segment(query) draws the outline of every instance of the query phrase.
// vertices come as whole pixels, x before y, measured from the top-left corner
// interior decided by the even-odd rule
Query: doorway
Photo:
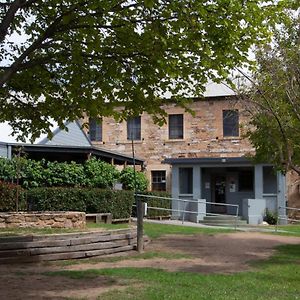
[[[226,203],[226,178],[225,174],[219,175],[221,174],[216,174],[218,175],[212,175],[212,202],[219,203],[219,204]],[[218,205],[213,205],[212,203],[212,212],[215,213],[226,214],[227,211],[226,206]]]

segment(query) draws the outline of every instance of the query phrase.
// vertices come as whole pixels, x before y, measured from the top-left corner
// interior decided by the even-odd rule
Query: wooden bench
[[[94,213],[92,214],[86,214],[86,222],[101,223],[112,224],[112,214],[110,213]]]

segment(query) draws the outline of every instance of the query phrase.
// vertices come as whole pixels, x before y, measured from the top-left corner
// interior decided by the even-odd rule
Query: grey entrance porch
[[[249,160],[245,158],[180,158],[176,159],[166,159],[166,163],[172,164],[172,197],[182,199],[202,199],[208,203],[204,205],[191,204],[191,209],[199,214],[191,214],[191,219],[196,222],[201,221],[206,214],[215,213],[235,214],[235,208],[228,206],[220,210],[216,209],[216,205],[208,202],[222,201],[227,204],[239,205],[239,215],[246,219],[249,224],[260,224],[263,220],[266,209],[277,213],[279,207],[285,207],[285,176],[278,172],[274,172],[272,166],[267,164],[254,164]],[[183,204],[175,200],[172,204],[172,208],[177,211],[172,214],[173,218],[182,218],[182,214],[178,211],[183,210]],[[221,194],[223,189],[224,195],[218,199],[217,188]],[[284,215],[285,211],[279,211],[279,215]],[[249,177],[243,179],[242,174]],[[188,204],[184,203],[185,209]],[[244,183],[242,187],[242,179]]]

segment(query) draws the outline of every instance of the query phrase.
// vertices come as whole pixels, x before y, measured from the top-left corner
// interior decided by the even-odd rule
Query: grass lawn
[[[193,227],[174,225],[169,225],[153,223],[144,223],[144,230],[145,234],[149,236],[151,238],[157,238],[163,235],[170,234],[185,234],[183,235],[192,234],[209,234],[226,233],[233,232],[233,230],[231,229],[210,228],[198,227]]]
[[[278,232],[275,234],[288,235],[300,235],[300,225],[298,224],[296,225],[286,225],[278,226],[278,230],[281,230],[286,232]]]
[[[77,279],[98,277],[96,276],[103,275],[113,278],[126,279],[128,286],[125,290],[113,290],[98,297],[102,300],[133,299],[194,299],[244,299],[300,299],[300,245],[279,246],[276,254],[268,260],[262,263],[254,264],[254,270],[250,272],[245,272],[228,275],[213,274],[205,275],[196,273],[178,272],[169,272],[157,269],[143,268],[127,268],[98,270],[94,269],[83,271],[65,271],[46,273],[50,276],[65,276]],[[137,280],[139,283],[138,287],[135,287]],[[131,282],[135,283],[131,287]]]

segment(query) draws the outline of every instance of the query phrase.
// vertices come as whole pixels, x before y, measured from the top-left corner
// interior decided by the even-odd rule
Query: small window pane
[[[223,135],[224,137],[229,136],[239,136],[239,115],[237,110],[224,110],[223,113]]]
[[[89,136],[91,141],[102,141],[102,123],[101,119],[97,119],[91,118],[89,120]]]
[[[183,114],[175,114],[173,115],[169,115],[169,139],[183,139]]]
[[[193,194],[193,168],[179,168],[179,193],[182,194]]]
[[[254,190],[254,174],[252,170],[244,170],[239,172],[239,191],[244,192],[249,192]]]
[[[268,194],[276,194],[277,192],[277,177],[276,173],[273,168],[274,167],[269,166],[265,166],[264,168],[263,166],[263,193]]]
[[[139,116],[140,117],[136,117],[128,119],[127,124],[127,140],[141,140],[141,117]]]
[[[152,182],[152,191],[166,191],[166,171],[153,171],[151,172]]]

